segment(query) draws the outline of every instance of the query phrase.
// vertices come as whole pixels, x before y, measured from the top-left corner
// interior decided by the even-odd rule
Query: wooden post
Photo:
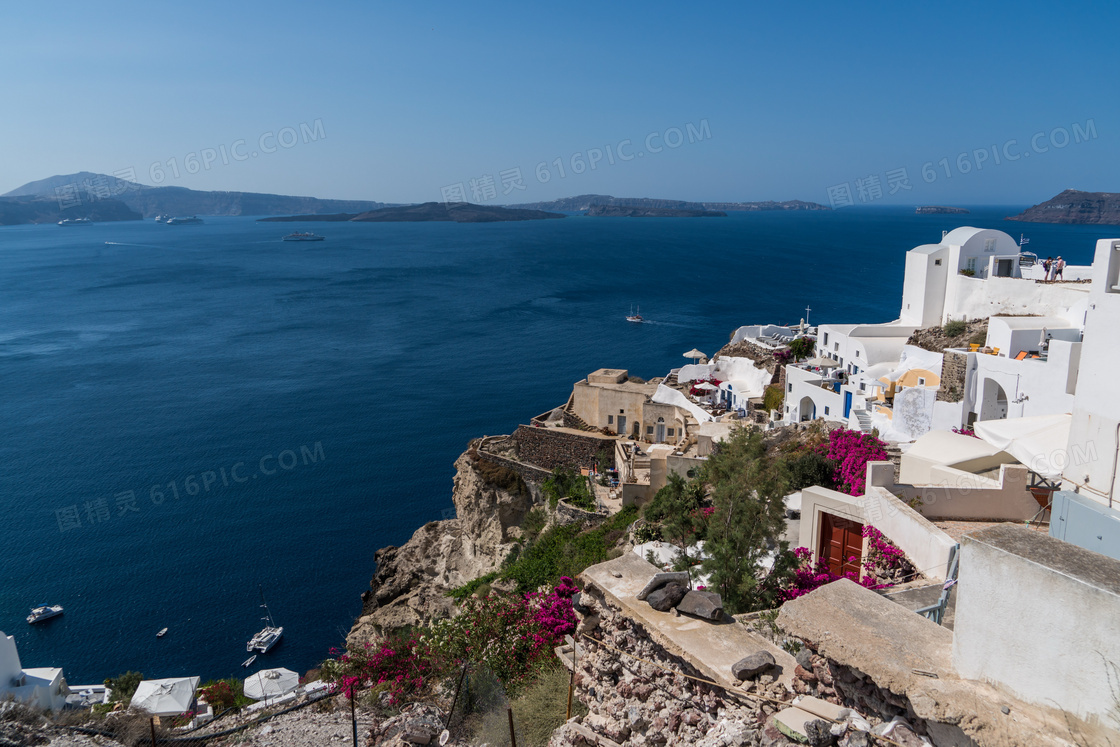
[[[150,717],[151,738],[153,747],[155,747],[156,743],[156,733],[154,723],[154,718]]]
[[[516,747],[517,744],[514,729],[514,724],[512,710],[511,706],[507,706],[507,714],[509,723],[509,727],[511,740],[511,747]]]
[[[355,700],[356,694],[354,685],[352,686],[350,692],[350,699],[352,722],[353,747],[358,747],[358,733],[356,721],[355,704]]]

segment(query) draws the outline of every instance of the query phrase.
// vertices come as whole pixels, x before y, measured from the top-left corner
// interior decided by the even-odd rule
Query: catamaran
[[[247,651],[251,652],[255,650],[260,652],[265,653],[278,642],[282,635],[283,631],[283,627],[276,626],[269,610],[263,594],[263,589],[261,589],[261,597],[262,603],[260,606],[265,609],[267,616],[261,619],[269,623],[262,630],[252,637],[247,644]]]
[[[27,623],[32,624],[63,614],[63,607],[60,605],[56,605],[41,604],[31,609],[31,613],[27,617]]]

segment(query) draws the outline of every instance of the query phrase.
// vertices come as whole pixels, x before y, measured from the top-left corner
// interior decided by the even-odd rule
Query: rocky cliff
[[[1058,195],[1043,203],[1038,204],[1015,216],[1008,217],[1007,220],[1034,222],[1071,224],[1120,225],[1120,193],[1089,192],[1067,189]]]
[[[456,509],[456,518],[431,522],[418,529],[404,545],[383,548],[375,553],[377,568],[369,590],[363,594],[363,611],[347,638],[348,644],[360,644],[374,639],[383,631],[417,624],[430,618],[450,615],[455,604],[445,593],[499,567],[521,535],[520,526],[527,512],[541,500],[539,494],[512,471],[479,460],[471,448],[457,459],[452,498]]]

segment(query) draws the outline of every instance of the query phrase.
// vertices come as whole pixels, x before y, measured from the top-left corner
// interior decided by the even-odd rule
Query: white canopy
[[[975,422],[975,434],[986,442],[1009,453],[1034,472],[1048,479],[1056,479],[1062,476],[1072,417],[1067,413]]]
[[[179,715],[190,710],[201,677],[194,676],[141,681],[138,686],[130,702],[131,707],[141,709],[155,716]]]
[[[802,362],[806,365],[824,368],[834,368],[839,367],[839,363],[836,361],[829,358],[819,357],[813,357]]]
[[[295,689],[298,685],[299,677],[297,673],[284,668],[262,670],[244,680],[244,692],[246,696],[257,700],[282,695]]]
[[[700,358],[704,358],[707,356],[696,348],[695,348],[683,354],[683,357],[696,359]]]
[[[695,388],[701,390],[713,391],[719,389],[719,387],[710,383],[706,381],[695,385]]]

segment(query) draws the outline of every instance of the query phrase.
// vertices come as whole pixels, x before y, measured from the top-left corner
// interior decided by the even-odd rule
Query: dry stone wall
[[[943,361],[940,386],[936,395],[937,401],[952,402],[960,402],[963,398],[968,360],[968,356],[963,353],[946,351],[943,356]]]
[[[546,428],[533,427],[521,425],[514,434],[519,460],[549,471],[559,468],[570,468],[589,467],[602,449],[613,449],[613,440],[582,435]]]

